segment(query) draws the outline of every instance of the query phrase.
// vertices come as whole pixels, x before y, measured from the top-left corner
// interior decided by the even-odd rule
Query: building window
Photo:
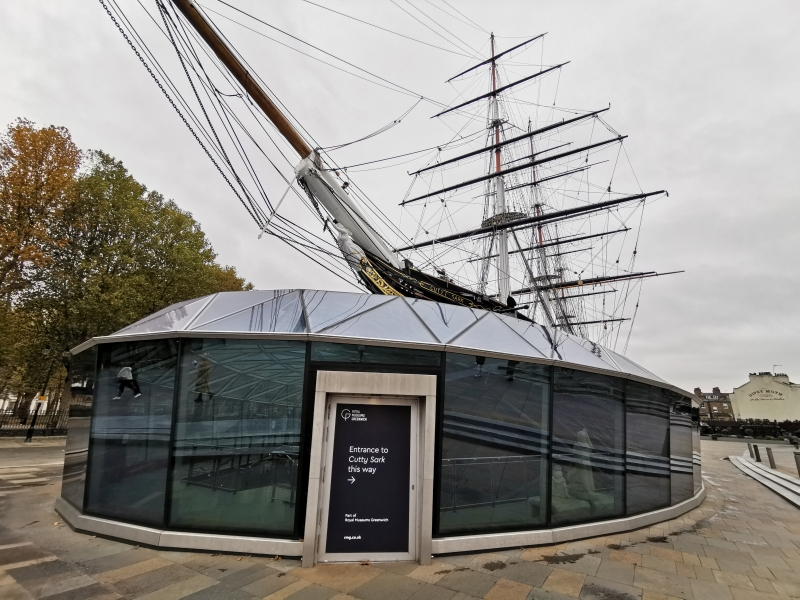
[[[623,382],[616,378],[558,367],[554,369],[552,497],[551,502],[552,510],[551,521],[554,525],[591,520],[599,520],[624,514],[624,403]]]
[[[634,514],[655,510],[670,504],[669,416],[669,399],[662,389],[630,381],[628,381],[626,393],[626,466],[627,514]]]
[[[428,366],[439,366],[441,361],[441,352],[436,352],[387,347],[351,344],[343,344],[324,342],[312,342],[311,347],[311,362],[326,362],[364,364],[390,364]]]
[[[550,367],[520,362],[447,353],[440,470],[441,474],[438,534],[499,531],[537,527],[546,523],[548,425],[550,396]]]
[[[671,480],[671,504],[677,504],[692,497],[693,493],[693,463],[692,459],[693,451],[691,401],[689,399],[674,392],[669,392],[670,400],[670,458]]]
[[[102,345],[99,350],[98,373],[93,410],[86,510],[90,514],[157,526],[163,526],[175,376],[177,359],[177,342],[173,340],[153,340]]]
[[[180,386],[173,452],[172,496],[169,526],[177,528],[289,536],[294,533],[299,461],[302,397],[306,347],[305,342],[254,340],[197,339],[185,341],[182,354]]]
[[[69,415],[61,493],[62,497],[79,510],[83,510],[88,450],[90,437],[91,415],[93,401],[95,372],[97,360],[97,345],[71,358],[69,372]]]

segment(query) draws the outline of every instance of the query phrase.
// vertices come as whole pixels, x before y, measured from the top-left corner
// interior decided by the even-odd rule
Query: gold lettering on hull
[[[361,258],[361,271],[380,291],[383,295],[399,296],[403,295],[392,287],[377,271],[366,257]]]

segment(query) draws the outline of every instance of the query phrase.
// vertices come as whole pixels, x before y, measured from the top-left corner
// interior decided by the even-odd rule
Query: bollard
[[[794,455],[796,466],[798,470],[798,475],[800,475],[800,451],[794,451]]]
[[[751,458],[754,458],[754,454],[752,444],[750,443],[747,444],[749,452]]]
[[[772,450],[771,446],[766,448],[769,463],[771,469],[776,469],[776,467]]]
[[[755,461],[757,462],[761,462],[761,459],[759,450],[757,445],[753,445],[753,448],[755,456]]]

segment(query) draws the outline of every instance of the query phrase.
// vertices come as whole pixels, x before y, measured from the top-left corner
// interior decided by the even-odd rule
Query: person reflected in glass
[[[210,389],[210,381],[212,368],[212,364],[207,357],[203,357],[199,364],[195,360],[193,364],[197,367],[197,375],[194,387],[194,391],[197,395],[194,402],[202,402],[204,394],[210,401],[213,397],[213,394]]]
[[[117,373],[118,389],[118,395],[112,399],[116,400],[120,400],[126,388],[131,389],[135,398],[142,396],[138,383],[134,377],[133,372],[133,368],[130,366],[122,366]]]
[[[485,364],[486,358],[482,356],[475,356],[475,361],[478,368],[478,372],[474,375],[476,378],[480,378],[482,375],[483,365]]]
[[[596,494],[592,464],[593,445],[585,427],[577,433],[577,441],[573,446],[573,462],[563,468],[570,496],[588,502],[590,508],[594,511],[597,498]]]
[[[506,367],[506,379],[513,382],[514,378],[515,369],[519,361],[509,360]]]

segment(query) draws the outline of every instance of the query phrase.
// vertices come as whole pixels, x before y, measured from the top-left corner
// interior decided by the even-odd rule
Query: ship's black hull
[[[362,280],[372,293],[387,295],[397,295],[428,300],[461,306],[511,314],[525,320],[530,320],[514,309],[491,298],[455,284],[447,279],[431,276],[411,266],[400,270],[374,256],[368,256],[368,263],[363,266],[360,273]]]

